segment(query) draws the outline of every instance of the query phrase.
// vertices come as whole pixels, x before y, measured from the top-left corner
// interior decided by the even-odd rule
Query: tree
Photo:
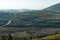
[[[6,38],[2,36],[1,38],[2,40],[6,40]]]
[[[13,38],[11,34],[10,35],[10,31],[8,34],[8,38],[7,39],[9,40],[13,40]]]

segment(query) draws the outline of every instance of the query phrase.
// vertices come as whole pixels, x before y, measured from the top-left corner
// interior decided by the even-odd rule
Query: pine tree
[[[6,40],[5,37],[2,36],[1,38],[2,40]]]
[[[27,40],[26,37],[23,37],[23,40]]]
[[[13,40],[13,38],[11,34],[9,32],[8,34],[8,40]]]

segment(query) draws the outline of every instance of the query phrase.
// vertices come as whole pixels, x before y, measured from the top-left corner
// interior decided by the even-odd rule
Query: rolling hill
[[[21,12],[21,10],[18,10],[17,12],[16,10],[14,11],[14,12],[11,12],[11,9],[10,12],[0,11],[0,21],[1,22],[0,25],[6,24],[9,20],[12,20],[12,22],[8,25],[4,27],[40,27],[41,28],[41,27],[60,27],[60,13],[59,10],[60,10],[59,8],[60,8],[60,3],[59,4],[56,4],[43,10],[27,10],[25,11],[24,10]],[[16,11],[16,12],[15,11]],[[19,12],[20,11],[20,12]]]

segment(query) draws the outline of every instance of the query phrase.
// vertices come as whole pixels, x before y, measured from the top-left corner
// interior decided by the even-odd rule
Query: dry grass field
[[[10,33],[14,36],[21,37],[26,36],[24,37],[30,36],[34,36],[35,37],[43,35],[47,35],[51,34],[60,33],[60,28],[28,28],[30,27],[22,28],[14,28],[10,27],[6,28],[7,27],[4,27],[0,28],[0,36],[5,35],[9,34],[8,33],[8,32],[12,32]]]

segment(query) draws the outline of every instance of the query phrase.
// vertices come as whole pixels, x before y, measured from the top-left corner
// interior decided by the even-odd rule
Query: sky
[[[33,9],[38,10],[43,9],[55,4],[60,3],[60,0],[0,0],[0,9]]]

